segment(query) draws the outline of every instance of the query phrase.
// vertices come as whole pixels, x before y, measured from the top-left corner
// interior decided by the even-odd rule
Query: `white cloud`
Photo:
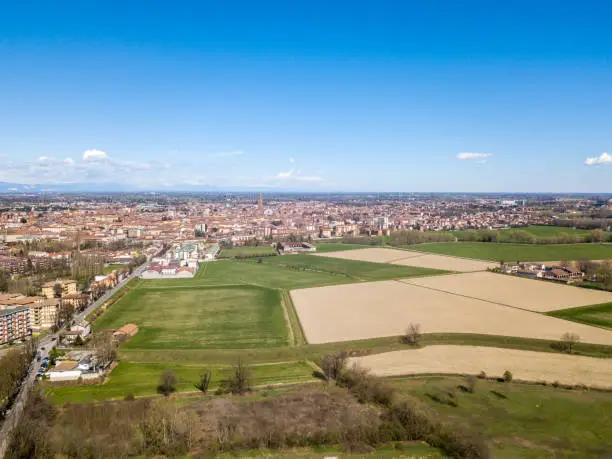
[[[301,175],[299,170],[297,174],[294,173],[294,169],[290,169],[290,170],[278,173],[275,177],[276,180],[303,182],[318,182],[323,181],[322,177],[316,176],[307,176]]]
[[[72,165],[74,164],[74,160],[72,158],[68,157],[64,159],[63,162],[66,165]]]
[[[47,162],[52,158],[50,158],[46,156],[43,156],[39,157],[38,161],[41,162]]]
[[[485,158],[493,156],[493,154],[489,153],[480,153],[465,152],[457,154],[457,159],[462,160],[481,160]]]
[[[284,172],[279,172],[276,177],[278,179],[287,179],[292,177],[294,172],[293,168],[288,171]]]
[[[8,188],[8,191],[16,191],[19,189],[15,188]]]
[[[103,160],[108,158],[108,156],[106,152],[94,149],[90,149],[83,152],[83,160],[86,161],[94,161]]]
[[[296,160],[292,157],[289,158],[290,163],[294,163],[295,161]]]
[[[238,150],[234,150],[236,151],[219,152],[208,155],[211,157],[218,158],[227,158],[231,157],[240,156],[244,154],[244,151]]]
[[[611,155],[606,152],[603,152],[605,153],[601,153],[599,156],[593,157],[587,157],[585,161],[583,162],[587,165],[593,165],[612,164],[612,155]]]

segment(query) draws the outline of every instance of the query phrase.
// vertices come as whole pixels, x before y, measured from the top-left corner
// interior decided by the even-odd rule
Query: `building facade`
[[[10,307],[0,310],[0,344],[12,343],[16,340],[23,339],[29,336],[31,332],[29,316],[29,309],[26,307],[17,306],[19,307]]]

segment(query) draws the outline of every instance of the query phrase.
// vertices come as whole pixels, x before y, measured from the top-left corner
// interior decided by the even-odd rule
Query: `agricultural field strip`
[[[419,349],[397,351],[367,356],[350,358],[350,362],[369,369],[375,374],[381,376],[402,376],[416,374],[479,374],[482,370],[490,377],[501,377],[506,370],[512,371],[514,379],[526,381],[545,381],[549,383],[558,382],[571,385],[583,384],[590,387],[607,388],[612,387],[612,360],[580,356],[510,349],[474,346],[434,345]]]
[[[537,312],[548,312],[570,308],[612,302],[612,293],[552,283],[547,281],[530,279],[507,275],[485,272],[471,272],[433,277],[401,280],[403,282],[448,293],[477,299],[505,306]]]
[[[489,261],[470,258],[435,254],[405,249],[385,248],[367,248],[341,252],[328,252],[314,255],[318,256],[357,261],[373,262],[401,266],[408,266],[459,272],[463,272],[484,271],[494,265]]]
[[[530,311],[423,287],[404,282],[390,281],[380,281],[371,283],[293,290],[291,294],[308,342],[314,344],[359,340],[402,335],[410,323],[420,323],[423,333],[461,333],[532,338],[558,341],[564,332],[576,332],[584,343],[612,345],[612,331],[560,319]]]

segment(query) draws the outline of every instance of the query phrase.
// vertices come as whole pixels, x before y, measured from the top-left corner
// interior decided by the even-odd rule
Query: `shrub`
[[[511,382],[513,379],[513,373],[508,370],[506,370],[503,375],[503,381],[506,382]]]
[[[466,392],[470,393],[474,393],[476,388],[477,383],[477,379],[475,376],[471,375],[467,377],[466,378],[465,385],[461,385],[460,388]]]
[[[157,392],[165,396],[169,396],[172,393],[176,392],[178,382],[178,378],[175,374],[171,369],[165,369],[160,378],[159,383],[157,388]]]
[[[321,367],[325,376],[329,380],[337,380],[340,376],[342,372],[345,368],[348,356],[346,352],[343,351],[333,354],[326,355],[323,359],[321,363]]]
[[[479,379],[487,379],[487,374],[485,373],[487,372],[481,371],[478,376]]]
[[[492,457],[489,447],[486,441],[483,437],[464,427],[446,424],[438,426],[435,433],[431,435],[428,441],[431,445],[442,449],[449,457],[477,459],[487,459]]]
[[[410,323],[403,336],[402,337],[402,343],[407,344],[414,346],[419,346],[420,342],[422,336],[420,324]]]
[[[563,344],[563,348],[570,354],[572,354],[573,348],[575,344],[579,343],[580,339],[579,334],[567,332],[562,335],[561,340]]]
[[[124,400],[127,401],[134,401],[135,399],[135,397],[133,393],[129,393],[125,396]]]

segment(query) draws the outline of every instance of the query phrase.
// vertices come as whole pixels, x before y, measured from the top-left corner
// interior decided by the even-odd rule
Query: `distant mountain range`
[[[194,185],[182,184],[177,186],[150,188],[133,186],[128,184],[120,183],[92,183],[88,182],[57,184],[39,184],[33,185],[5,182],[0,182],[0,194],[45,193],[113,193],[158,191],[159,192],[260,192],[289,191],[271,187],[217,187],[209,185]]]

